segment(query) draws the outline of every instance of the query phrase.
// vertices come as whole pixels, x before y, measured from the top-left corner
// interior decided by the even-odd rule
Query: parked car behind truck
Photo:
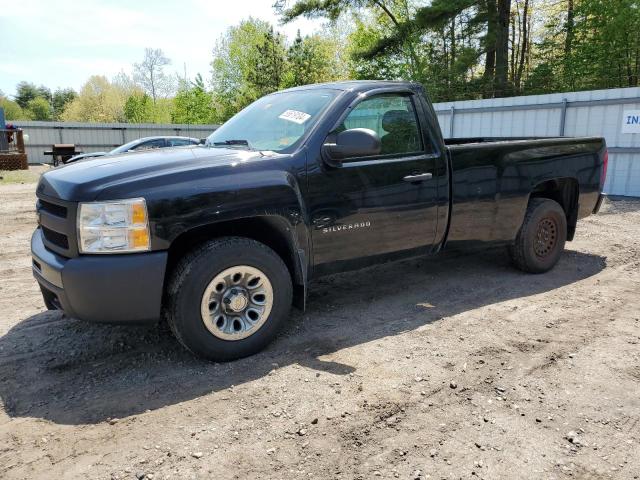
[[[516,268],[532,273],[545,273],[557,263],[567,241],[573,240],[578,220],[598,211],[607,167],[607,151],[603,138],[489,139],[443,139],[434,111],[420,84],[398,82],[365,81],[306,86],[275,93],[254,102],[213,133],[202,147],[150,151],[83,162],[44,174],[37,188],[39,225],[32,238],[33,270],[47,306],[64,310],[69,316],[97,322],[154,322],[165,318],[180,343],[197,355],[217,362],[255,354],[270,342],[286,320],[292,303],[303,308],[312,278],[407,257],[434,254],[448,248],[506,245]]]
[[[137,139],[117,147],[107,152],[89,152],[76,155],[68,159],[65,164],[76,162],[82,160],[87,160],[99,157],[115,155],[143,150],[195,145],[200,144],[200,139],[181,136],[154,136],[152,137],[146,137]]]

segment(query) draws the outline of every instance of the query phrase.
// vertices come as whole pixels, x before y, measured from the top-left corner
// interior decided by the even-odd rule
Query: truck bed
[[[451,215],[448,244],[507,243],[514,239],[520,226],[530,197],[537,188],[544,188],[545,182],[560,178],[575,185],[579,190],[578,219],[591,214],[596,205],[601,187],[600,183],[601,169],[606,148],[603,138],[506,138],[476,137],[472,138],[458,138],[446,140],[449,152],[450,170],[452,176],[451,189]]]

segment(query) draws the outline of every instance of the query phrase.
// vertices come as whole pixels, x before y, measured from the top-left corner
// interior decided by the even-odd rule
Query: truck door
[[[442,159],[424,123],[419,121],[423,114],[419,100],[414,94],[406,92],[386,93],[367,97],[350,107],[350,111],[335,131],[366,127],[376,132],[381,140],[382,150],[380,155],[350,160],[335,168],[325,168],[319,161],[316,166],[310,161],[308,183],[310,218],[312,230],[314,272],[320,274],[362,266],[389,258],[428,252],[434,244],[437,224],[437,200],[438,196],[437,167]]]

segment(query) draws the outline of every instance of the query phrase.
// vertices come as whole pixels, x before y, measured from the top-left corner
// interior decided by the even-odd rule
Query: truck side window
[[[356,106],[346,118],[341,129],[366,128],[375,131],[381,139],[382,147],[382,155],[392,155],[423,152],[424,150],[417,120],[415,109],[410,97],[403,95],[388,94],[377,96],[363,101]]]

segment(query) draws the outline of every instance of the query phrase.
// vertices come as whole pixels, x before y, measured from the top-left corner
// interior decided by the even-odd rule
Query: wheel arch
[[[285,218],[275,215],[262,215],[212,223],[191,228],[183,232],[174,239],[169,247],[166,279],[170,277],[173,270],[184,254],[201,244],[216,238],[232,236],[252,239],[265,245],[273,250],[281,257],[290,273],[294,289],[294,305],[302,309],[305,307],[308,277],[308,257],[306,245],[301,245],[297,238],[295,228]]]
[[[556,201],[564,210],[567,220],[567,240],[570,241],[574,240],[578,217],[579,207],[579,183],[577,179],[572,177],[563,177],[559,178],[549,179],[536,184],[533,188],[529,200],[536,198],[546,198]]]

